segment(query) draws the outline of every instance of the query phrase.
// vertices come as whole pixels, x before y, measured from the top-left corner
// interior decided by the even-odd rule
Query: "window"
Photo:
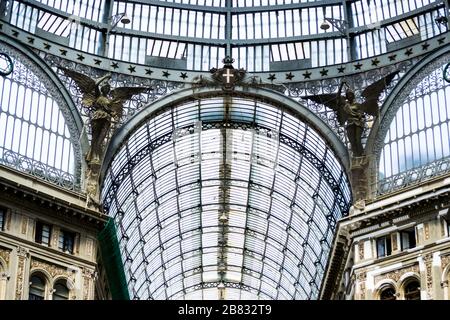
[[[396,300],[396,294],[395,289],[391,286],[387,286],[383,288],[382,287],[380,294],[380,300]]]
[[[391,243],[391,239],[390,235],[389,235],[377,239],[377,254],[379,258],[391,255],[392,251]]]
[[[63,230],[60,231],[59,240],[59,249],[65,252],[71,253],[72,255],[73,251],[74,245],[74,240],[75,236],[74,233]]]
[[[3,231],[5,226],[6,214],[6,209],[2,207],[0,207],[0,231]]]
[[[415,228],[413,228],[409,229],[400,231],[401,242],[401,246],[402,250],[405,250],[410,248],[414,248],[416,245],[416,237]]]
[[[420,300],[420,286],[419,281],[418,281],[416,279],[406,282],[405,287],[404,285],[405,291],[405,300]]]
[[[38,221],[37,223],[36,221],[36,226],[35,241],[43,245],[49,246],[50,244],[51,230],[51,226]]]
[[[30,280],[29,295],[29,300],[44,300],[45,294],[45,281],[41,276],[37,275],[33,275]]]
[[[53,296],[53,300],[68,300],[69,298],[69,290],[67,286],[61,281],[58,281],[54,286]]]

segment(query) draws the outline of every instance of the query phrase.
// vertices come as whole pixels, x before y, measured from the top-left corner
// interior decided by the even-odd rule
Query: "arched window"
[[[382,288],[380,292],[380,300],[396,300],[396,289],[389,285]]]
[[[42,276],[38,275],[32,275],[30,280],[29,295],[29,300],[44,300],[45,296],[46,282]]]
[[[415,279],[413,279],[405,283],[404,290],[405,301],[406,300],[420,300],[420,282]]]
[[[53,295],[53,300],[68,300],[69,298],[69,290],[67,286],[61,281],[55,282]]]
[[[450,94],[450,84],[443,81],[443,71],[450,55],[446,54],[423,69],[410,81],[411,85],[417,78],[424,77],[415,87],[406,86],[404,90],[409,90],[410,94],[395,103],[401,104],[390,124],[384,139],[384,145],[379,160],[379,177],[380,181],[379,192],[384,193],[430,178],[448,171],[450,158],[450,104],[447,98]]]
[[[4,77],[0,75],[0,164],[10,166],[66,188],[72,189],[78,187],[77,172],[78,163],[76,150],[78,145],[77,138],[73,133],[75,124],[65,120],[70,116],[63,100],[55,91],[52,82],[35,67],[35,63],[24,55],[15,54],[10,56],[14,64],[14,72]]]

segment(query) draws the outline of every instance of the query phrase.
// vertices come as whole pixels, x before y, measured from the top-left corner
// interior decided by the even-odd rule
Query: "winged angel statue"
[[[88,152],[85,157],[87,165],[86,182],[86,191],[89,197],[90,203],[98,205],[99,200],[98,177],[105,150],[106,143],[114,129],[113,124],[117,124],[123,116],[123,104],[134,96],[150,89],[147,87],[120,87],[112,90],[108,82],[111,77],[110,73],[95,80],[81,73],[65,68],[60,68],[64,74],[74,80],[82,94],[82,107],[90,111],[91,143]]]
[[[396,71],[389,74],[365,88],[361,94],[365,101],[361,103],[356,102],[354,93],[345,81],[341,82],[338,92],[333,94],[325,94],[302,97],[306,99],[322,104],[336,112],[337,118],[340,125],[345,127],[350,144],[353,157],[360,157],[364,155],[364,149],[361,141],[367,114],[377,117],[379,113],[378,99],[384,90],[392,81],[399,71]],[[344,95],[342,95],[342,91],[344,84],[348,87]]]

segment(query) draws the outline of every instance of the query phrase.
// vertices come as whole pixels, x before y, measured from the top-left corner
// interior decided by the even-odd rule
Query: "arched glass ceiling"
[[[75,158],[73,141],[63,112],[49,88],[51,84],[45,81],[42,76],[36,74],[36,69],[28,62],[22,61],[12,56],[15,71],[6,77],[0,76],[0,163],[39,177],[67,188],[73,189],[79,187],[79,175],[76,171],[78,165]],[[0,51],[10,52],[2,42]]]
[[[400,101],[401,105],[392,121],[384,139],[384,146],[381,152],[379,166],[380,192],[386,192],[399,187],[423,180],[441,173],[450,171],[450,102],[450,84],[443,80],[443,71],[450,55],[446,55],[430,63],[426,70],[418,73],[417,78],[427,74],[415,87],[407,86],[404,90],[408,90],[405,101]],[[434,66],[434,70],[429,68]]]
[[[347,2],[339,0],[315,1],[258,0],[242,1],[223,0],[173,1],[94,1],[13,0],[10,22],[18,27],[45,37],[52,35],[61,36],[51,39],[90,53],[104,54],[113,59],[163,67],[194,70],[208,70],[213,67],[219,67],[223,58],[229,54],[236,58],[236,66],[251,71],[277,71],[298,69],[345,63],[351,60],[366,58],[392,51],[435,36],[448,30],[446,25],[434,22],[437,16],[448,16],[444,0],[416,0],[412,1],[394,0],[362,0]],[[110,2],[112,15],[127,12],[132,22],[127,25],[120,24],[108,34],[104,31],[108,20],[104,13],[109,11]],[[325,17],[343,22],[343,29],[332,25],[325,31],[320,28]]]
[[[192,101],[174,107],[166,108],[151,117],[131,134],[117,153],[107,171],[103,189],[103,203],[106,210],[116,223],[120,248],[130,295],[137,299],[317,299],[337,220],[347,212],[350,200],[348,181],[336,156],[313,128],[281,108],[247,98],[218,97]]]

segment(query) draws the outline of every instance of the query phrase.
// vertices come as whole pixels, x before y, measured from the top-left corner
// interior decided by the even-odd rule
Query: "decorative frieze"
[[[387,279],[392,280],[397,283],[403,275],[409,272],[419,274],[419,264],[415,264],[410,266],[403,268],[398,269],[378,275],[375,278],[375,283],[378,283],[379,281]]]
[[[74,280],[74,274],[68,269],[61,266],[60,266],[46,262],[34,259],[32,259],[31,262],[31,269],[32,271],[36,269],[44,270],[45,271],[49,274],[50,274],[52,278],[54,278],[58,276],[63,276],[68,278],[72,280]]]

